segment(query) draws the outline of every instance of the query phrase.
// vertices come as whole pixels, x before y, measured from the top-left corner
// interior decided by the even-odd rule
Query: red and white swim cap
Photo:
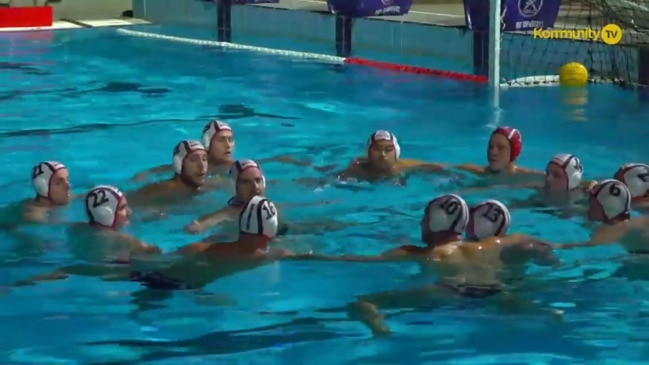
[[[178,143],[174,149],[173,158],[173,165],[175,173],[180,175],[182,172],[184,160],[187,156],[193,152],[198,151],[205,151],[205,147],[198,141],[194,140],[186,140]]]
[[[522,151],[523,146],[522,141],[522,136],[519,130],[507,126],[496,128],[492,134],[499,134],[505,136],[509,142],[511,153],[510,157],[511,161],[515,161],[520,155]]]
[[[276,236],[279,224],[277,210],[273,203],[261,196],[254,196],[245,206],[242,210],[239,217],[239,229],[241,233],[245,233],[264,236],[271,239]]]
[[[470,208],[470,218],[466,230],[467,238],[476,241],[489,237],[496,236],[504,236],[511,224],[511,216],[507,207],[502,203],[496,200],[486,200]]]
[[[600,204],[607,219],[613,219],[624,214],[630,214],[631,206],[631,193],[625,184],[617,180],[611,179],[601,181],[592,188],[590,193]]]
[[[45,161],[47,162],[42,162],[35,166],[32,171],[32,184],[37,195],[44,198],[49,198],[49,193],[53,175],[58,171],[66,168],[62,163],[54,161]]]
[[[203,144],[207,150],[209,150],[211,143],[213,137],[220,132],[225,130],[232,131],[232,129],[230,125],[222,121],[216,120],[210,122],[204,127],[203,132],[202,138],[203,140]]]
[[[248,169],[254,168],[259,170],[262,174],[262,184],[265,188],[266,184],[266,180],[262,170],[260,166],[253,160],[246,159],[244,160],[238,160],[234,162],[229,171],[229,175],[235,185],[238,181],[239,175],[244,171]]]
[[[397,139],[395,135],[388,131],[382,130],[376,130],[370,137],[368,141],[368,149],[375,141],[391,141],[395,149],[397,160],[400,156],[400,146]]]
[[[633,199],[649,197],[649,165],[638,163],[628,163],[621,166],[614,175],[614,178],[625,184],[628,188]]]
[[[425,213],[428,219],[427,224],[427,228],[432,232],[440,232],[447,231],[462,234],[467,226],[469,218],[469,209],[466,202],[459,196],[452,194],[446,194],[438,197],[429,202],[426,208]]]
[[[557,154],[550,160],[549,164],[554,164],[562,168],[563,172],[564,171],[567,184],[567,190],[569,191],[575,189],[579,187],[582,181],[583,173],[583,166],[580,160],[575,156],[571,154]]]
[[[85,197],[85,204],[87,215],[90,222],[106,227],[112,228],[114,227],[119,204],[124,197],[124,194],[118,189],[112,186],[106,185],[95,186]]]

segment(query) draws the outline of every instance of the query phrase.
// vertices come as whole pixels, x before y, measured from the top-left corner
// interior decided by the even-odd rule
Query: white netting
[[[129,30],[120,28],[116,30],[120,34],[128,36],[156,39],[202,46],[215,47],[254,52],[300,59],[328,63],[341,64],[345,63],[346,58],[321,54],[304,52],[283,50],[261,47],[224,42],[211,41],[171,36],[145,32]]]

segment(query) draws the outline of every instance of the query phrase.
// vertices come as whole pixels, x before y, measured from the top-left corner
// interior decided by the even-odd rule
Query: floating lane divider
[[[134,31],[121,28],[116,30],[120,34],[137,37],[149,38],[196,45],[247,51],[265,54],[289,57],[298,59],[311,60],[326,63],[341,64],[345,64],[345,58],[341,57],[312,53],[283,50],[224,42],[210,41],[164,35],[146,32]]]
[[[315,53],[284,50],[225,42],[211,41],[179,37],[146,32],[136,31],[119,28],[116,33],[129,36],[156,39],[189,44],[246,51],[313,61],[332,64],[341,64],[360,65],[397,72],[417,74],[481,83],[486,83],[488,78],[483,76],[439,70],[422,67],[403,65],[392,63],[375,61],[361,58],[351,57],[347,58]]]

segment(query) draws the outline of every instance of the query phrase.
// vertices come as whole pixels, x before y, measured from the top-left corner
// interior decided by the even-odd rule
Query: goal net
[[[507,12],[512,10],[511,5],[503,6],[500,61],[502,82],[509,86],[548,86],[558,84],[558,73],[562,65],[571,62],[579,62],[587,67],[591,83],[606,82],[614,83],[623,87],[635,87],[638,82],[638,48],[649,42],[649,0],[563,0],[560,5],[558,15],[552,28],[541,28],[518,31],[510,25],[506,25]],[[516,8],[523,16],[526,5],[528,14],[554,0],[509,0],[518,3]],[[606,44],[601,37],[616,36],[616,32],[600,33],[609,23],[618,26],[621,30],[621,40],[616,44]]]

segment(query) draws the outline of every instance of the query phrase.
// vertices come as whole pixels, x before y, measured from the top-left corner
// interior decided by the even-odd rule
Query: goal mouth
[[[501,88],[522,87],[545,87],[560,86],[559,79],[559,75],[538,75],[536,76],[526,76],[517,78],[501,83],[500,86]]]
[[[560,86],[560,75],[537,75],[535,76],[529,76],[521,77],[505,81],[500,84],[500,88],[516,88],[539,87],[556,87]],[[598,77],[588,79],[588,85],[599,84],[615,84],[617,83],[615,79],[606,79]]]

